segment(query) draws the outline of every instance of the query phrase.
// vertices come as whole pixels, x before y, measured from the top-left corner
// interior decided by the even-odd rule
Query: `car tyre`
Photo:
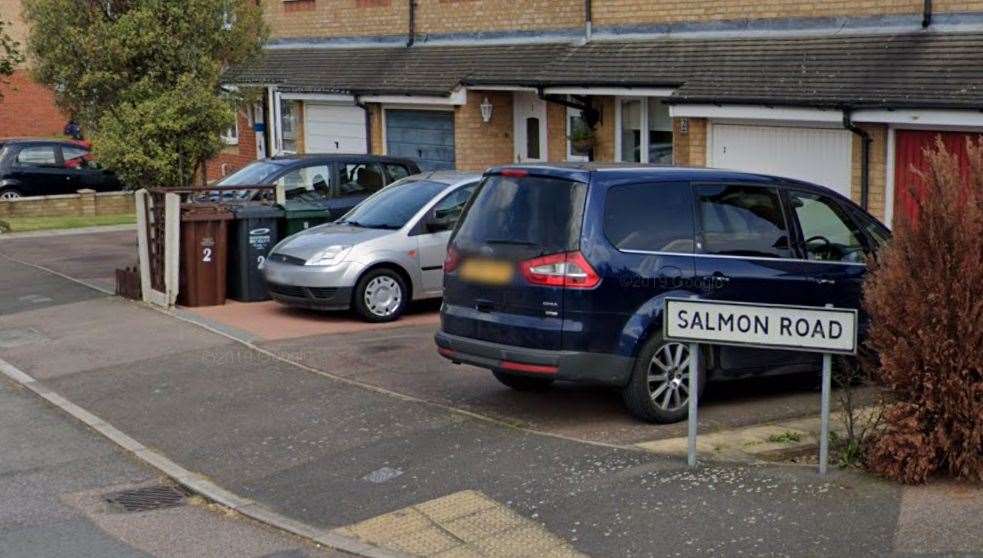
[[[652,336],[643,347],[635,362],[630,382],[622,390],[623,399],[631,414],[644,421],[656,423],[671,423],[681,421],[688,416],[689,386],[689,344],[664,340],[661,331]],[[706,376],[702,353],[700,357],[698,384],[700,396],[705,388]]]
[[[498,381],[504,385],[516,391],[527,392],[544,391],[550,387],[553,382],[552,378],[533,377],[496,370],[492,373]]]
[[[18,190],[14,188],[4,188],[0,190],[0,201],[5,201],[17,199],[23,197],[22,193]]]
[[[409,295],[406,283],[399,273],[391,269],[381,268],[369,272],[362,276],[357,283],[354,292],[354,307],[359,316],[366,321],[376,323],[390,322],[399,319],[406,307]]]

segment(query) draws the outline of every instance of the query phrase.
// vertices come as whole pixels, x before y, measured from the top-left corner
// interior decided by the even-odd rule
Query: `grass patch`
[[[88,216],[43,217],[11,217],[0,219],[0,232],[17,233],[44,230],[67,229],[86,227],[131,224],[135,223],[136,217],[134,213]]]
[[[768,437],[768,443],[786,444],[797,443],[801,441],[801,435],[798,433],[787,431],[780,434],[774,434]]]

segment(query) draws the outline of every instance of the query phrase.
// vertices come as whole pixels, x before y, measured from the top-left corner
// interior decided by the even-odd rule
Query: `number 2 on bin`
[[[212,262],[212,248],[208,247],[204,248],[203,249],[202,254],[203,252],[202,260],[203,262],[208,263]]]

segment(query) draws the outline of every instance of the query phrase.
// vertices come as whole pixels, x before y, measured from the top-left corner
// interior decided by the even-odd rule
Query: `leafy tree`
[[[24,0],[25,16],[31,28],[27,47],[36,60],[34,71],[37,80],[54,88],[59,106],[74,117],[90,135],[97,157],[131,187],[186,185],[205,160],[215,156],[222,147],[220,133],[234,122],[234,97],[220,89],[221,74],[232,65],[242,64],[258,54],[267,33],[256,0]]]
[[[8,23],[0,19],[0,83],[3,83],[3,79],[12,75],[16,65],[23,61],[23,57],[19,50],[19,43],[13,40],[4,28]],[[0,92],[0,101],[3,97],[2,92]]]

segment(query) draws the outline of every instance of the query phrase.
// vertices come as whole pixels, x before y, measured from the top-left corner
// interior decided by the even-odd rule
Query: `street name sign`
[[[855,355],[857,351],[858,315],[857,310],[835,308],[830,305],[823,307],[793,306],[719,301],[694,298],[665,298],[663,335],[666,340],[689,343],[690,366],[688,433],[688,462],[691,467],[696,466],[696,443],[698,420],[699,343],[823,353],[822,367],[821,421],[819,471],[824,476],[827,470],[832,359],[833,354]]]
[[[680,341],[842,354],[856,354],[857,340],[857,311],[852,309],[755,304],[693,299],[668,298],[666,302],[665,323],[665,339]]]

